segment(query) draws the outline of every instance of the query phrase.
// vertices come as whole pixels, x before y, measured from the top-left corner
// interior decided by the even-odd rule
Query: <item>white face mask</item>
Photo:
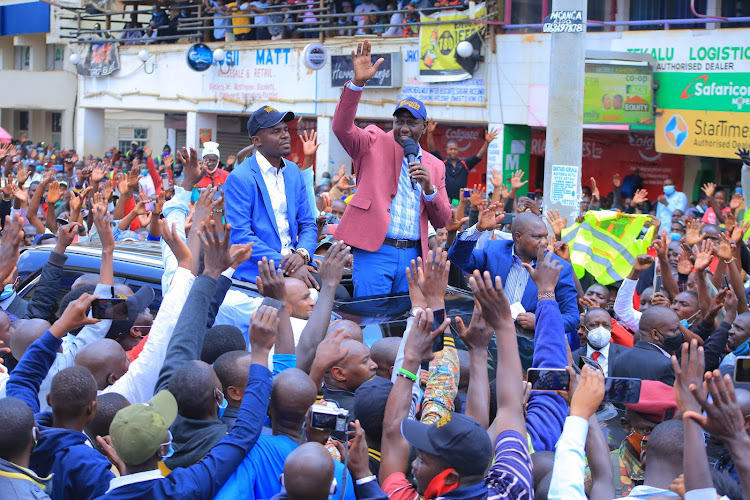
[[[588,343],[595,349],[599,350],[606,346],[610,342],[611,338],[611,331],[602,326],[600,326],[588,331],[587,339]]]

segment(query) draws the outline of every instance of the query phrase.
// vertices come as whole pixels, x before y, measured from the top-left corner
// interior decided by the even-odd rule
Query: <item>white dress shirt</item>
[[[281,243],[281,254],[286,255],[293,252],[290,228],[287,213],[287,205],[284,176],[283,175],[286,165],[279,169],[271,164],[259,151],[256,151],[256,160],[259,164],[266,187],[269,194]]]
[[[580,417],[574,416],[567,416],[563,430],[557,443],[551,480],[548,495],[548,500],[583,500],[587,498],[584,490],[585,474],[585,445],[589,428],[588,421]]]
[[[600,365],[606,378],[608,375],[608,360],[609,348],[612,343],[608,343],[608,344],[598,351],[587,344],[586,356],[587,356],[593,359],[594,352],[600,352],[599,360],[596,360]]]
[[[633,304],[634,294],[637,286],[638,280],[632,280],[627,278],[623,280],[616,296],[614,304],[614,312],[620,324],[634,331],[638,331],[641,314],[641,312],[634,309]]]

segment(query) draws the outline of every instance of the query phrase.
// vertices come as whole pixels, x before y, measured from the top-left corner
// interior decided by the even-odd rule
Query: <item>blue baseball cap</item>
[[[412,97],[408,97],[399,101],[397,106],[394,112],[394,116],[397,111],[401,109],[405,109],[409,111],[415,118],[420,118],[427,121],[427,114],[426,109],[422,101]]]
[[[295,117],[294,113],[289,111],[285,112],[281,112],[270,106],[265,106],[255,111],[249,120],[247,126],[249,135],[252,136],[256,135],[259,130],[266,128],[272,127],[283,121],[286,123],[292,121]]]

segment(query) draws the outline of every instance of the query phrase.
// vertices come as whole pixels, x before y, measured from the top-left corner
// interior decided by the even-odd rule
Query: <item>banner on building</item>
[[[628,124],[651,125],[653,118],[652,107],[653,77],[651,68],[646,66],[605,64],[586,64],[585,71],[585,87],[583,121],[590,124]]]
[[[103,39],[101,43],[92,42],[88,44],[84,50],[82,62],[77,65],[77,70],[80,75],[91,77],[107,76],[118,70],[120,66],[118,44],[107,42]]]
[[[724,73],[710,72],[694,73],[663,73],[659,79],[659,92],[658,107],[666,109],[705,110],[750,113],[750,73]]]
[[[656,150],[660,152],[687,155],[737,159],[736,152],[738,148],[750,149],[750,122],[745,113],[715,111],[679,110],[664,110],[657,111],[655,135]]]
[[[582,223],[562,230],[562,241],[567,243],[570,250],[571,263],[577,276],[581,278],[587,270],[599,284],[608,285],[622,280],[628,276],[638,254],[645,254],[653,239],[656,227],[652,225],[642,236],[642,230],[651,217],[647,215],[634,215],[611,211],[591,211],[587,212]]]
[[[455,21],[444,24],[421,26],[420,33],[420,80],[426,82],[434,82],[457,81],[468,79],[472,76],[466,72],[455,60],[455,51],[458,43],[467,39],[475,33],[483,28],[483,24],[473,23],[469,20],[485,16],[485,3],[480,3],[472,10],[458,11],[454,10],[440,11],[431,15],[421,15],[421,23],[440,21]]]

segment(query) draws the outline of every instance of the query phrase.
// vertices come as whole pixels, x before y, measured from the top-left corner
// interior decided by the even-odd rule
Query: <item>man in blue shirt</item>
[[[272,428],[272,435],[262,435],[256,444],[216,496],[214,500],[242,500],[269,499],[281,491],[280,475],[284,470],[284,464],[288,456],[297,449],[302,439],[302,431],[308,411],[315,402],[317,394],[317,387],[307,374],[297,368],[290,368],[277,375],[274,380],[269,412]],[[341,488],[343,484],[343,464],[336,462],[334,476]],[[354,488],[348,475],[344,499],[355,500]],[[337,500],[339,495],[335,494],[330,497]]]
[[[664,193],[658,197],[657,201],[656,216],[661,222],[663,228],[670,228],[672,221],[672,214],[675,210],[686,211],[688,201],[685,193],[676,191],[674,179],[669,178],[664,180],[663,185]]]

